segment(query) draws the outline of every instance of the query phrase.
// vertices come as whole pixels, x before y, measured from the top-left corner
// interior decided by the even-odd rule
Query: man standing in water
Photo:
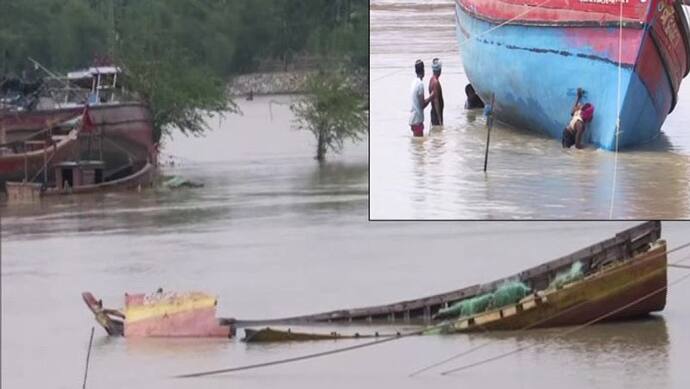
[[[430,80],[429,85],[429,93],[433,96],[431,112],[431,126],[443,126],[443,112],[444,104],[441,84],[440,83],[440,78],[442,66],[441,61],[437,58],[432,59],[432,69],[433,75]]]
[[[424,97],[424,88],[423,84],[424,70],[424,63],[420,60],[415,61],[415,69],[416,77],[412,84],[411,92],[412,104],[409,123],[413,134],[415,137],[419,137],[423,136],[424,123],[424,109],[434,97],[433,92],[426,100]]]
[[[584,134],[586,129],[586,124],[590,122],[593,118],[594,110],[594,106],[589,103],[583,105],[579,103],[584,94],[584,90],[578,87],[577,94],[577,98],[571,112],[571,120],[567,127],[563,130],[562,143],[563,148],[569,148],[574,145],[578,149],[582,149],[583,147]]]

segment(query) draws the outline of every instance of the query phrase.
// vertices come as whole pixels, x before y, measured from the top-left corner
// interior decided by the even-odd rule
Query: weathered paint
[[[579,262],[592,269],[599,269],[606,261],[629,261],[634,256],[647,251],[652,244],[661,238],[661,223],[657,221],[648,221],[620,232],[613,237],[583,248],[577,251],[511,275],[486,283],[472,285],[444,293],[387,304],[364,307],[342,309],[306,315],[260,320],[227,319],[228,323],[239,327],[273,325],[314,323],[319,322],[397,322],[427,324],[434,322],[433,317],[442,309],[458,302],[496,289],[507,281],[522,280],[534,290],[544,290],[558,273],[571,268],[573,263]]]
[[[636,145],[656,138],[667,115],[674,107],[680,82],[689,69],[687,22],[670,0],[631,1],[623,4],[624,15],[628,20],[622,31],[620,110],[617,105],[618,93],[618,20],[619,4],[600,4],[583,1],[553,1],[539,8],[532,7],[543,1],[503,0],[456,0],[457,33],[466,74],[482,98],[487,99],[494,93],[497,100],[494,109],[497,118],[510,124],[542,132],[559,139],[570,118],[569,113],[575,99],[575,90],[580,86],[587,91],[584,101],[593,103],[596,108],[594,120],[588,125],[587,141],[610,150],[616,149],[616,122],[620,113],[619,147]],[[520,18],[485,35],[481,34],[514,17]]]
[[[133,161],[136,166],[143,166],[148,161],[155,165],[158,157],[153,140],[153,125],[150,110],[145,104],[135,102],[104,104],[89,106],[89,114],[96,129],[96,134],[103,133],[106,140],[102,143],[103,151],[103,159],[108,167],[112,168],[124,166]],[[13,142],[27,137],[51,125],[76,118],[83,114],[84,106],[52,110],[12,112],[4,112],[0,114],[0,126],[6,130],[7,142]],[[81,151],[85,159],[93,158],[86,155],[88,151],[85,147]]]
[[[519,23],[547,24],[554,23],[558,24],[591,22],[597,24],[609,22],[619,23],[619,2],[605,4],[584,0],[551,0],[547,2],[543,0],[457,0],[458,3],[478,16],[499,23],[509,19],[515,19]],[[639,22],[645,19],[648,3],[633,0],[624,3],[623,12],[624,22]]]
[[[125,296],[125,303],[124,314],[126,318],[124,324],[124,336],[129,337],[231,337],[235,334],[231,326],[221,326],[216,317],[216,307],[217,301],[215,297],[201,292],[192,292],[181,294],[158,293],[151,295],[137,294]]]
[[[479,314],[471,318],[465,318],[455,322],[451,330],[461,332],[472,331],[516,329],[584,324],[620,309],[605,320],[612,320],[638,316],[665,309],[666,300],[667,270],[666,242],[660,240],[655,248],[629,261],[618,264],[587,277],[583,280],[566,286],[560,289],[548,291],[539,298],[532,297],[522,303],[519,309],[514,306]]]
[[[0,190],[4,187],[5,183],[9,181],[22,181],[27,176],[30,180],[38,175],[37,180],[42,179],[42,173],[46,160],[50,163],[63,160],[74,155],[78,149],[77,139],[78,135],[76,130],[72,130],[67,136],[50,145],[46,148],[42,148],[24,153],[0,155]],[[52,169],[48,169],[49,181],[53,175]]]

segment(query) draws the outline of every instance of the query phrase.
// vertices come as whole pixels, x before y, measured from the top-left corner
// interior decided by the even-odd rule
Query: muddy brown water
[[[174,138],[165,151],[176,156],[179,164],[164,171],[205,182],[204,189],[66,198],[37,207],[2,208],[2,388],[75,388],[81,384],[90,327],[96,324],[79,296],[89,289],[110,306],[121,307],[124,292],[153,292],[160,286],[167,290],[203,290],[219,295],[219,314],[226,317],[265,318],[395,301],[448,290],[505,276],[583,247],[635,224],[631,222],[572,222],[372,223],[367,221],[367,145],[348,145],[342,154],[321,168],[311,159],[314,145],[309,135],[289,130],[290,113],[285,104],[288,97],[259,98],[241,104],[246,116],[229,118],[205,138]],[[108,338],[102,329],[96,328],[87,388],[228,388],[321,388],[386,387],[415,388],[472,386],[550,388],[610,387],[641,388],[684,388],[690,385],[686,362],[690,357],[688,282],[671,288],[667,309],[647,320],[593,326],[562,339],[558,329],[468,335],[415,337],[325,358],[229,375],[183,380],[170,378],[177,374],[261,362],[327,350],[361,342],[354,340],[277,344],[245,344],[235,339],[144,339]],[[524,346],[534,347],[499,361],[449,376],[438,376],[435,371],[412,378],[406,376],[415,369],[492,339],[493,344],[448,366],[456,366]],[[663,223],[663,234],[672,249],[690,237],[689,223]],[[678,279],[685,271],[672,268],[669,279]],[[670,254],[670,260],[682,259],[690,253]],[[407,330],[403,325],[378,331]]]
[[[565,219],[619,219],[651,218],[688,219],[690,214],[690,82],[686,79],[681,87],[678,105],[664,123],[662,136],[655,142],[618,154],[616,176],[614,181],[615,154],[591,147],[584,150],[563,150],[558,140],[496,122],[492,131],[487,175],[483,171],[486,136],[485,120],[481,111],[464,109],[466,79],[456,40],[453,0],[413,1],[373,0],[371,12],[371,218],[378,219],[504,219],[510,218]],[[441,79],[445,102],[445,126],[420,139],[412,137],[407,123],[410,106],[409,88],[414,77],[413,63],[420,58],[427,64],[426,87],[431,73],[430,62],[438,56],[444,63]],[[430,107],[425,112],[425,127],[429,128]]]

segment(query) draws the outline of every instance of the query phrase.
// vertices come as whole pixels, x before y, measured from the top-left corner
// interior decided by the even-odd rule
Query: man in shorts
[[[423,83],[424,73],[424,64],[421,60],[417,60],[415,64],[415,69],[416,77],[412,84],[411,91],[411,95],[412,105],[410,113],[410,118],[409,122],[412,132],[415,137],[419,137],[423,136],[424,124],[424,109],[434,97],[433,91],[427,98],[424,98],[424,87]]]

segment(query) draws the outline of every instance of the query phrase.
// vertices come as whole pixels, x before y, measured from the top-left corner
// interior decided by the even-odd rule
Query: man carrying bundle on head
[[[415,64],[415,69],[416,77],[412,84],[411,93],[412,105],[410,113],[410,118],[409,122],[412,132],[415,137],[419,137],[423,136],[424,123],[424,109],[434,97],[433,93],[425,99],[424,96],[424,87],[423,83],[424,73],[424,64],[421,60],[417,60]]]

